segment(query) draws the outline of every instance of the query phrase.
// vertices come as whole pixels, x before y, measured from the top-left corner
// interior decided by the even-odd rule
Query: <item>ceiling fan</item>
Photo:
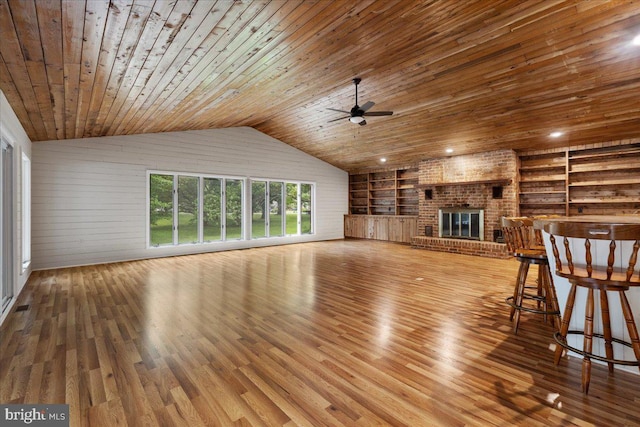
[[[365,118],[365,117],[380,116],[388,116],[394,113],[391,111],[382,111],[370,112],[369,109],[375,105],[374,102],[369,101],[362,106],[358,106],[358,85],[361,81],[361,78],[357,77],[352,80],[355,86],[355,106],[350,111],[328,108],[328,110],[349,114],[348,116],[335,119],[328,121],[332,122],[348,118],[353,123],[363,126],[367,124]]]

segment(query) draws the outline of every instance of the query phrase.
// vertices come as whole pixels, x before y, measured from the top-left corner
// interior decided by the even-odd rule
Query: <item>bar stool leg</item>
[[[517,308],[522,306],[526,285],[526,280],[528,273],[530,263],[526,260],[522,260],[519,270],[514,298],[514,303]],[[512,307],[515,312],[513,318],[513,331],[516,335],[519,325],[519,321],[521,313],[521,310],[517,310]]]
[[[623,314],[627,327],[629,333],[632,346],[636,359],[640,361],[640,340],[638,332],[630,306],[628,300],[624,291],[620,293],[620,298]]]
[[[524,289],[527,273],[528,275],[528,263],[526,266],[524,261],[520,261],[520,265],[518,271],[516,279],[516,283],[514,289],[513,300],[514,306],[511,307],[509,321],[513,321],[516,310],[515,306],[518,306],[518,296],[524,294]]]
[[[592,354],[593,334],[594,299],[594,289],[589,287],[587,297],[585,314],[584,335],[583,351],[588,354]],[[582,370],[582,389],[585,394],[588,392],[590,382],[591,364],[591,360],[589,356],[585,355],[583,359]]]
[[[537,299],[537,309],[540,310],[542,305],[543,310],[545,311],[547,310],[546,303],[546,296],[544,280],[542,268],[542,265],[538,264],[537,267],[538,271],[537,278],[537,296],[542,298]],[[547,320],[547,316],[546,312],[543,316],[543,321],[546,322]]]
[[[556,331],[560,330],[561,325],[561,321],[559,305],[557,299],[557,294],[556,294],[552,276],[550,270],[549,265],[545,263],[540,266],[543,270],[543,274],[545,282],[545,291],[547,302],[547,306],[550,307],[550,311],[556,312],[552,317],[551,322],[554,327]]]
[[[600,291],[600,300],[602,319],[603,329],[603,333],[605,345],[606,358],[612,360],[613,358],[612,331],[611,333],[610,316],[608,298],[606,290],[602,289]],[[610,373],[613,373],[614,368],[614,364],[612,362],[608,362],[608,369]]]
[[[568,296],[566,305],[561,324],[560,331],[556,333],[557,338],[566,344],[566,339],[569,327],[570,320],[572,313],[575,300],[577,285],[572,284]],[[558,344],[555,351],[554,364],[558,365],[562,356],[564,348]]]

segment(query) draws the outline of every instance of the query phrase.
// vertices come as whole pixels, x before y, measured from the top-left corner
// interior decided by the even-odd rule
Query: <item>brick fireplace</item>
[[[460,253],[497,257],[507,257],[505,244],[495,243],[495,238],[500,231],[500,216],[515,216],[517,211],[517,157],[515,152],[510,149],[477,154],[456,156],[422,161],[419,165],[419,210],[418,225],[419,235],[411,239],[414,247]],[[483,237],[485,241],[472,241],[438,237],[439,223],[439,209],[458,208],[464,209],[476,208],[484,210]]]

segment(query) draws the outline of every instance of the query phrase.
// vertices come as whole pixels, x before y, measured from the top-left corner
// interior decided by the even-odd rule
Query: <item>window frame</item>
[[[22,238],[21,242],[22,246],[21,257],[21,272],[24,273],[29,267],[31,263],[31,179],[31,160],[27,154],[23,151],[21,156],[22,160],[21,165],[21,188],[21,200]]]
[[[246,240],[245,229],[246,218],[247,214],[245,206],[246,197],[245,190],[247,179],[246,177],[227,175],[203,174],[197,173],[155,170],[147,170],[146,189],[146,245],[147,249],[156,249],[202,245],[209,245],[222,243],[232,241],[232,242]],[[172,204],[173,217],[172,230],[172,243],[155,245],[151,244],[150,202],[151,200],[151,175],[164,175],[173,177]],[[198,242],[179,243],[178,228],[179,216],[177,211],[179,211],[178,200],[178,181],[180,176],[193,177],[198,178]],[[203,211],[204,207],[204,178],[219,179],[221,183],[221,240],[209,241],[204,241],[204,231],[203,227],[204,219]],[[233,180],[240,181],[241,201],[240,199],[241,215],[241,234],[239,238],[227,239],[226,214],[226,186],[227,180]]]
[[[312,181],[298,180],[276,179],[256,177],[250,177],[248,181],[248,186],[251,190],[250,197],[253,197],[252,186],[253,182],[264,182],[266,189],[265,197],[267,201],[271,199],[271,183],[282,183],[283,210],[282,217],[282,235],[278,236],[270,236],[270,219],[269,217],[265,226],[267,236],[255,238],[251,237],[252,240],[271,238],[281,238],[305,236],[315,234],[315,199],[316,183]],[[294,184],[297,188],[296,201],[297,205],[296,234],[288,234],[286,228],[287,224],[286,220],[287,192],[287,185]],[[302,185],[310,185],[310,196],[311,213],[310,215],[311,225],[309,233],[302,233]],[[253,207],[253,200],[249,199],[249,204],[252,211]],[[250,225],[253,226],[253,211],[250,215],[251,218]],[[250,230],[249,236],[253,236],[253,230]]]

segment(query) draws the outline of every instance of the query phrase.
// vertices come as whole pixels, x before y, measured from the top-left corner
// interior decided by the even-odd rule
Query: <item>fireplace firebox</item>
[[[439,237],[444,238],[455,238],[477,240],[484,241],[484,209],[478,208],[456,207],[439,208]]]

